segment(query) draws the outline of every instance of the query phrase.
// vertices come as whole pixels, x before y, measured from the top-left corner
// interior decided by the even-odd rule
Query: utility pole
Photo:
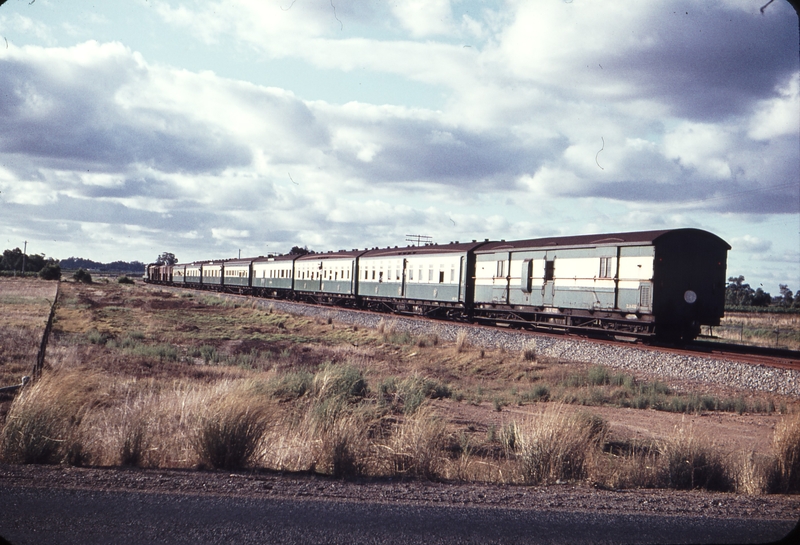
[[[24,277],[24,275],[26,264],[27,243],[27,241],[24,241],[23,259],[22,264],[22,271]]]

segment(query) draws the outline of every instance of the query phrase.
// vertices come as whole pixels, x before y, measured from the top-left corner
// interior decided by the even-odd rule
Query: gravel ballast
[[[511,352],[534,350],[538,358],[547,358],[562,362],[590,363],[633,372],[640,372],[670,380],[684,380],[740,389],[774,393],[782,395],[800,396],[800,371],[746,363],[700,355],[677,354],[648,347],[604,344],[587,340],[538,334],[532,332],[485,327],[339,308],[311,305],[284,301],[254,298],[254,304],[260,308],[323,319],[358,327],[377,328],[381,322],[389,324],[395,332],[406,332],[414,336],[435,335],[446,341],[455,341],[460,332],[466,332],[466,341],[472,346],[489,349],[502,349]],[[244,296],[216,294],[221,297],[238,299]],[[171,291],[181,289],[159,287]]]

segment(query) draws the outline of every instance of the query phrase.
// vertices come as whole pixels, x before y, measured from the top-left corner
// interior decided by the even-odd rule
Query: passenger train
[[[724,313],[727,250],[731,247],[718,236],[700,229],[681,229],[543,238],[514,241],[479,241],[414,246],[203,261],[165,265],[152,264],[147,267],[144,281],[152,283],[378,311],[544,330],[685,341],[697,337],[702,325],[717,326]]]

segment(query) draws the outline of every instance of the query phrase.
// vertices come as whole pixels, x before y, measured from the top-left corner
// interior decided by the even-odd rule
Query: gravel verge
[[[394,331],[405,332],[416,336],[435,335],[444,340],[455,341],[461,331],[466,332],[468,342],[471,346],[515,352],[532,349],[538,356],[562,362],[576,362],[598,364],[612,368],[658,376],[666,379],[685,380],[739,389],[759,391],[800,397],[800,371],[757,365],[700,355],[674,354],[649,347],[612,345],[571,338],[561,338],[524,331],[478,326],[328,307],[272,300],[254,299],[259,308],[330,320],[343,324],[376,329],[381,322],[391,322]],[[220,294],[221,297],[239,298],[243,296]],[[171,290],[180,290],[180,288],[161,288]]]

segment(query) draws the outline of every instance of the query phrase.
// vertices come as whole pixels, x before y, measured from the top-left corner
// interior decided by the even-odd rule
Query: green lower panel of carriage
[[[362,280],[359,284],[359,295],[366,296],[373,296],[391,298],[395,298],[402,297],[403,285],[399,282],[368,282]]]
[[[292,289],[292,278],[254,278],[252,282],[252,287],[256,288],[277,289]]]
[[[352,281],[348,280],[341,281],[337,280],[321,280],[317,279],[311,280],[301,280],[295,280],[295,290],[301,292],[310,292],[341,295],[353,295],[353,290]]]
[[[234,286],[245,287],[249,286],[249,277],[225,277],[225,286]]]
[[[462,292],[458,285],[437,283],[433,284],[419,283],[407,283],[404,288],[402,283],[392,282],[372,282],[360,281],[358,291],[360,296],[371,297],[401,298],[406,299],[448,302],[459,302]]]

